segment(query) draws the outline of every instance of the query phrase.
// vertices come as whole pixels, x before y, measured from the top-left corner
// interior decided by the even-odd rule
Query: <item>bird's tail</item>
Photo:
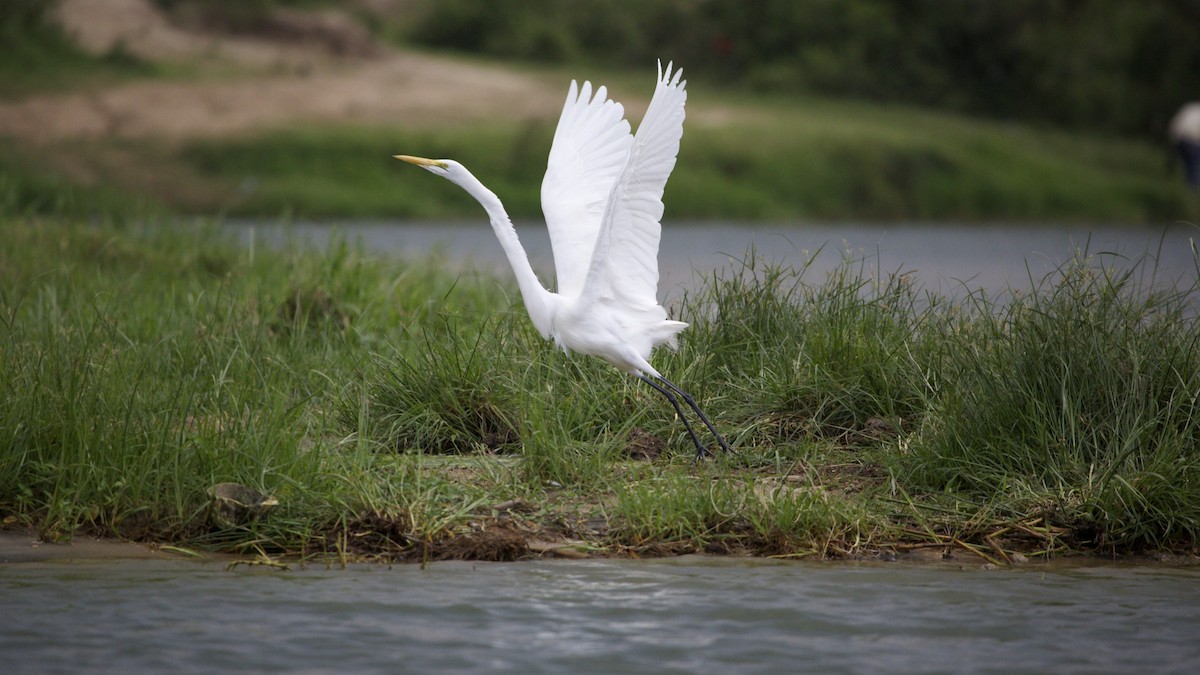
[[[677,335],[683,330],[688,327],[689,323],[671,320],[666,320],[659,323],[652,328],[650,332],[650,338],[653,345],[665,345],[671,349],[677,349]]]

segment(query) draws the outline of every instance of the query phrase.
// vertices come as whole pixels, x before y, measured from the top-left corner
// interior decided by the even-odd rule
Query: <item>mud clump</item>
[[[624,451],[632,460],[653,460],[661,456],[666,444],[664,440],[636,426],[629,432]]]

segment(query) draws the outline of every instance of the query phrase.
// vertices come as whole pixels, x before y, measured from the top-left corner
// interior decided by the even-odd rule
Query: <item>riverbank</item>
[[[573,77],[607,83],[636,126],[652,89],[652,63],[641,73],[544,69],[403,50],[377,41],[348,14],[292,11],[286,16],[322,39],[300,40],[276,33],[232,33],[185,23],[142,0],[107,3],[65,0],[55,15],[83,51],[64,38],[34,49],[29,68],[10,71],[0,89],[0,197],[11,203],[7,212],[61,213],[61,194],[83,194],[66,205],[88,216],[136,208],[197,214],[322,217],[383,217],[476,216],[477,205],[445,185],[412,179],[389,156],[398,152],[459,158],[500,195],[514,217],[539,217],[538,189],[562,96]],[[678,167],[666,191],[671,218],[799,219],[996,220],[1158,223],[1200,219],[1200,199],[1164,166],[1164,148],[1152,143],[987,121],[925,109],[798,96],[775,96],[717,87],[692,70],[687,125]]]
[[[324,249],[241,247],[212,225],[175,221],[101,224],[9,217],[0,229],[0,515],[9,527],[34,527],[47,542],[89,534],[235,554],[396,561],[709,554],[857,559],[952,554],[991,564],[1079,554],[1194,553],[1200,527],[1196,403],[1200,365],[1195,286],[1151,287],[1148,267],[1119,272],[1072,264],[1002,306],[983,293],[952,301],[929,296],[904,276],[873,278],[850,266],[821,279],[748,259],[745,276],[711,281],[674,304],[671,314],[691,323],[677,352],[658,352],[655,364],[693,394],[738,451],[696,463],[683,427],[658,397],[594,359],[565,357],[533,332],[510,284],[485,275],[444,273],[436,259],[392,260],[339,241]],[[261,508],[221,511],[211,489],[219,483],[238,483],[273,499]]]
[[[95,539],[84,536],[75,538],[65,545],[42,541],[34,531],[24,530],[0,530],[0,564],[111,560],[158,560],[171,559],[177,556],[146,545],[131,543],[113,539]]]

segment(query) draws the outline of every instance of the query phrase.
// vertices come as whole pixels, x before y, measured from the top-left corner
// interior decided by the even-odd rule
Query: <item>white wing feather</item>
[[[600,86],[593,97],[591,82],[584,82],[581,89],[572,81],[555,134],[541,191],[543,211],[551,241],[557,277],[557,293],[566,296],[578,296],[582,290],[613,186],[625,163],[633,139],[621,105],[608,99],[606,87]]]
[[[588,300],[597,301],[613,300],[631,314],[640,314],[647,319],[663,320],[667,315],[657,302],[657,287],[659,276],[657,256],[661,234],[660,222],[664,209],[662,198],[667,180],[675,165],[681,138],[687,96],[681,68],[672,74],[670,63],[663,73],[660,63],[659,81],[644,118],[638,129],[623,170],[614,184],[590,263],[584,292]]]

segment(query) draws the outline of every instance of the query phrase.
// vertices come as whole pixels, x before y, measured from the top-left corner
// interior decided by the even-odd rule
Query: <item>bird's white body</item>
[[[457,161],[401,157],[459,185],[483,205],[516,276],[530,319],[542,336],[555,341],[562,349],[598,356],[626,373],[659,375],[648,361],[655,345],[674,344],[675,336],[688,324],[671,320],[657,299],[658,269],[657,258],[663,209],[662,194],[679,150],[686,98],[685,83],[669,64],[659,75],[656,91],[636,135],[631,134],[621,105],[607,98],[607,88],[572,82],[555,134],[541,191],[544,212],[554,255],[558,292],[548,292],[536,277],[501,201]]]
[[[681,70],[673,71],[670,63],[664,71],[660,66],[655,92],[636,135],[632,135],[621,105],[608,99],[606,89],[572,81],[554,137],[541,192],[543,210],[553,250],[558,292],[548,291],[537,278],[500,199],[458,162],[397,155],[398,159],[413,163],[462,187],[482,205],[512,267],[532,323],[544,338],[553,340],[563,349],[600,357],[623,372],[638,376],[667,397],[685,423],[700,456],[707,452],[684,417],[676,393],[698,414],[725,450],[730,449],[690,396],[661,376],[649,361],[653,348],[662,344],[674,345],[676,336],[688,324],[670,319],[657,299],[658,255],[665,184],[676,163],[687,96]]]

